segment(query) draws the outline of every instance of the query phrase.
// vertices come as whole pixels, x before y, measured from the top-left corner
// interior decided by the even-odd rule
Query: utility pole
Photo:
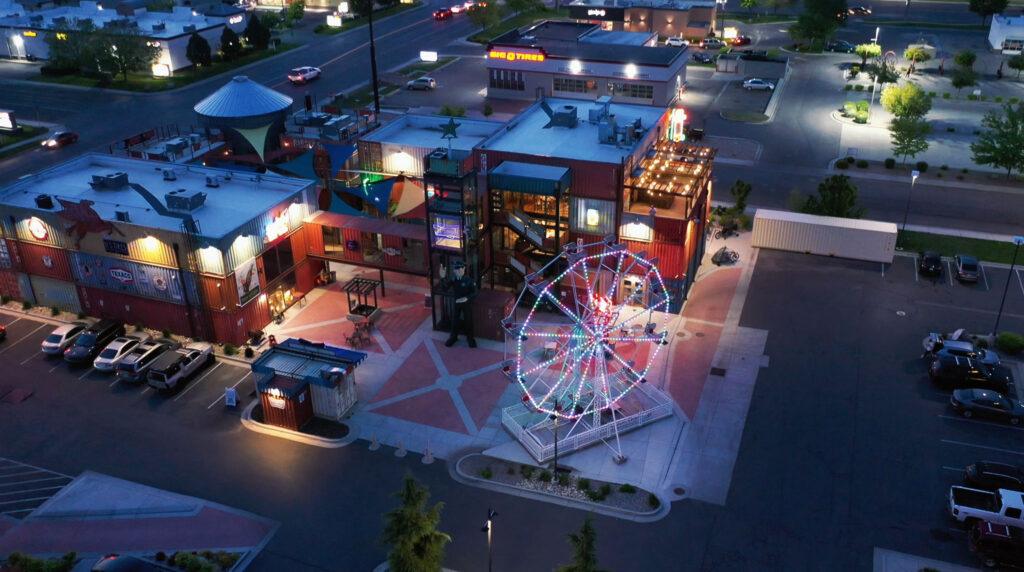
[[[373,0],[369,0],[368,17],[368,23],[371,72],[371,78],[374,101],[375,118],[378,122],[381,109],[380,106],[378,71],[376,58],[374,28],[373,27],[373,14],[374,4]]]

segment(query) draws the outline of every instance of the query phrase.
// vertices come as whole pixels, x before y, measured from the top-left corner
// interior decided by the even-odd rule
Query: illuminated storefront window
[[[615,214],[615,202],[590,198],[576,197],[572,201],[571,216],[571,230],[590,234],[605,235],[614,232]]]
[[[457,216],[438,214],[433,214],[431,221],[431,238],[433,247],[460,250],[462,247],[462,234],[460,218]]]

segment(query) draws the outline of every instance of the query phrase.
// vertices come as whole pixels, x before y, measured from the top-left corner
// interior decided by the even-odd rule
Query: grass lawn
[[[345,108],[359,108],[372,106],[373,100],[373,96],[372,87],[368,86],[360,90],[349,94],[344,98],[335,100],[333,104]],[[391,85],[379,86],[379,95],[381,99],[400,90],[402,86]]]
[[[768,116],[762,113],[750,112],[726,111],[722,111],[721,116],[725,119],[738,122],[755,123],[762,123],[768,121]]]
[[[450,63],[456,59],[455,57],[440,57],[437,62],[419,62],[402,68],[398,73],[404,76],[412,78],[421,76],[437,69]]]
[[[726,21],[736,21],[748,24],[770,23],[789,22],[795,22],[797,17],[793,15],[779,14],[721,14]]]
[[[363,26],[367,24],[367,19],[363,17],[357,17],[355,18],[343,20],[341,27],[330,27],[325,24],[318,24],[314,30],[315,34],[328,35],[334,35],[355,28]],[[388,8],[374,12],[374,19],[377,21],[386,17],[390,16],[421,6],[421,2],[417,1],[410,4],[401,4]]]
[[[251,52],[233,61],[216,61],[209,67],[196,70],[185,70],[170,78],[161,78],[139,72],[129,73],[125,82],[119,74],[109,85],[102,85],[99,79],[80,75],[56,76],[39,75],[35,81],[93,88],[103,87],[111,89],[146,92],[161,91],[184,86],[240,67],[296,48],[298,44],[289,44],[281,43],[278,48]]]
[[[933,250],[945,256],[952,256],[956,254],[965,254],[974,256],[982,261],[1011,264],[1015,247],[1011,242],[1000,242],[988,240],[925,233],[909,231],[900,232],[900,243],[905,251],[918,252],[925,250]]]
[[[8,134],[0,133],[0,147],[4,147],[10,145],[26,140],[39,135],[47,131],[45,128],[26,125],[21,125],[21,132]]]
[[[935,29],[979,30],[988,31],[989,25],[953,23],[929,22],[900,21],[896,20],[892,21],[881,19],[872,19],[866,22],[871,24],[895,27],[905,27]]]
[[[506,19],[492,27],[487,28],[468,37],[468,40],[474,42],[482,44],[487,44],[495,38],[510,31],[533,23],[538,20],[562,17],[568,17],[568,9],[564,8],[557,10],[544,8],[537,10],[518,14]]]

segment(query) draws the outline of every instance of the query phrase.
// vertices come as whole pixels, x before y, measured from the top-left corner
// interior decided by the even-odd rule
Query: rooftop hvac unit
[[[165,194],[165,198],[168,209],[181,212],[191,212],[203,206],[207,197],[207,193],[200,191],[194,191],[183,189],[169,192]]]
[[[115,210],[115,219],[120,222],[130,222],[130,216],[128,211],[124,210]]]
[[[161,22],[152,25],[152,31],[155,32],[161,32],[166,30],[166,26],[165,23]]]
[[[206,176],[206,187],[212,188],[216,188],[220,186],[220,182],[217,176]]]
[[[172,169],[163,169],[162,171],[163,181],[172,181],[176,180],[176,172]]]
[[[97,190],[104,189],[112,190],[122,188],[128,184],[128,175],[124,172],[117,172],[113,173],[92,176],[92,180],[90,184],[92,188]]]
[[[189,33],[196,32],[197,29],[195,25],[184,25],[183,28],[183,33]]]
[[[54,203],[52,197],[46,194],[40,194],[35,197],[35,203],[38,208],[43,209],[51,209],[54,207]]]

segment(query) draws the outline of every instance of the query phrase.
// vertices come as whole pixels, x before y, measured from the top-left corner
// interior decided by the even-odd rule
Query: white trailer
[[[894,223],[813,215],[784,211],[757,209],[754,219],[752,238],[752,246],[757,247],[878,262],[891,263],[894,256],[898,228]]]

